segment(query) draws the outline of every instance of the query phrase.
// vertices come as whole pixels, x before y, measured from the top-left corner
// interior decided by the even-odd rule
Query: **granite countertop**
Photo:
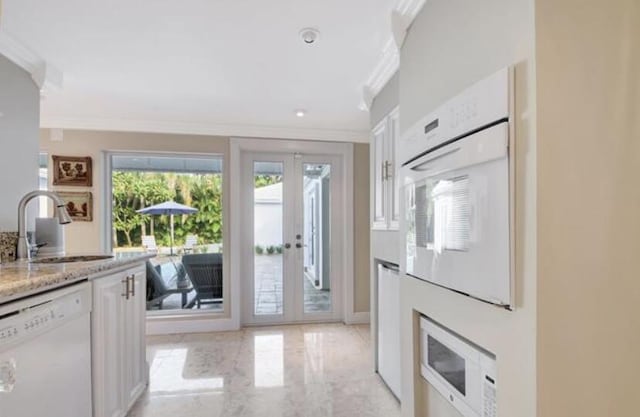
[[[141,253],[134,254],[130,253],[120,253],[109,259],[85,262],[49,264],[30,263],[24,260],[0,264],[0,304],[31,295],[50,290],[63,285],[88,279],[92,275],[106,271],[142,262],[155,256],[155,254]],[[95,254],[81,254],[83,255],[97,255]]]

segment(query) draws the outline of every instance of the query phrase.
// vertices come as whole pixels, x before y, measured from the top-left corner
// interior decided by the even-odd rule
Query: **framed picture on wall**
[[[92,192],[79,192],[57,191],[56,192],[65,203],[66,208],[73,221],[85,221],[89,222],[93,221]]]
[[[52,155],[53,165],[53,185],[68,186],[92,186],[92,161],[91,157],[71,157]]]

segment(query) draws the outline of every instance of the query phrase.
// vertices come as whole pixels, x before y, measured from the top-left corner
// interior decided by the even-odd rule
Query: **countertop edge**
[[[134,256],[87,262],[80,262],[72,264],[40,265],[31,264],[25,261],[4,264],[0,265],[0,306],[26,297],[35,295],[68,285],[87,280],[99,279],[106,274],[102,273],[144,262],[156,256],[155,254],[140,254]],[[49,272],[48,269],[65,269],[60,271]],[[7,275],[11,275],[11,279],[7,279]]]

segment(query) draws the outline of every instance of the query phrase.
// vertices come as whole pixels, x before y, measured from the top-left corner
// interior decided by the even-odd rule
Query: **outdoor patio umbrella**
[[[174,241],[174,215],[191,214],[196,213],[198,210],[194,208],[171,201],[167,201],[162,203],[137,210],[138,213],[152,215],[170,215],[170,227],[171,249],[171,255],[173,255]]]

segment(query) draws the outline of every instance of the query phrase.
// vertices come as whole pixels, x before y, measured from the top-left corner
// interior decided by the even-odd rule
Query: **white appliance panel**
[[[80,417],[91,416],[92,411],[91,390],[90,302],[86,284],[82,290],[58,299],[52,299],[43,302],[41,297],[34,305],[29,305],[29,299],[14,304],[13,312],[7,314],[4,305],[1,312],[6,317],[0,321],[0,417],[35,416],[64,417]]]
[[[403,169],[405,204],[405,213],[406,274],[500,305],[511,305],[510,246],[510,221],[508,147],[507,123],[503,123],[447,146],[414,162]]]
[[[379,265],[378,270],[378,300],[377,329],[378,353],[377,357],[378,363],[378,372],[397,398],[401,400],[401,341],[400,318],[400,279],[398,271]]]
[[[421,375],[451,404],[466,417],[496,417],[497,409],[496,359],[480,348],[453,334],[426,318],[422,316],[420,320],[421,334],[420,343],[421,367]]]
[[[504,68],[483,80],[471,86],[424,117],[407,130],[400,139],[398,147],[398,161],[404,164],[424,152],[458,136],[482,127],[492,122],[508,119],[510,111],[510,88],[512,76],[510,68]]]

